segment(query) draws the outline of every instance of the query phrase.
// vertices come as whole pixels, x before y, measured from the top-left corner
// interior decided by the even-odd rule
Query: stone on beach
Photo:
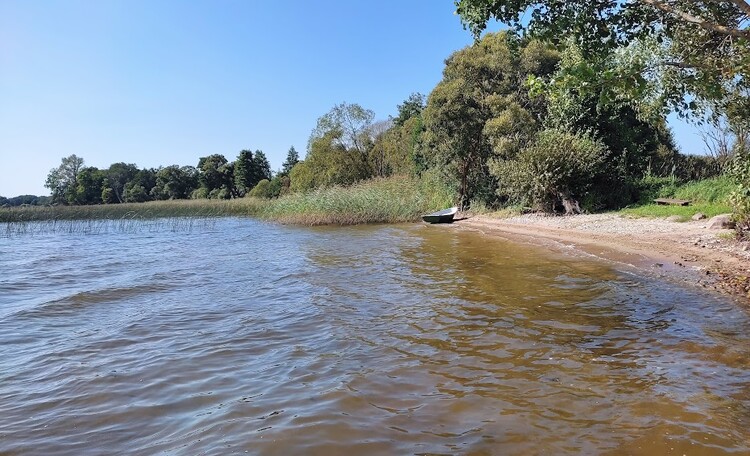
[[[708,222],[707,228],[712,229],[732,229],[735,227],[735,223],[732,219],[732,214],[721,214],[711,218]]]

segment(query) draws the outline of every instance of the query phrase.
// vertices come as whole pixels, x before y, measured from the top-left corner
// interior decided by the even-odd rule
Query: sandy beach
[[[707,220],[683,222],[674,222],[663,219],[632,218],[613,214],[602,214],[567,216],[525,215],[508,218],[494,218],[489,216],[465,214],[454,224],[455,228],[479,231],[483,233],[546,246],[560,250],[595,256],[629,267],[687,282],[693,285],[712,288],[741,297],[750,303],[750,244],[735,241],[732,230],[709,229]]]

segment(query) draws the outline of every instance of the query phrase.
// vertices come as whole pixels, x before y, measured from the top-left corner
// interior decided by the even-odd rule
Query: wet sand
[[[547,246],[558,250],[596,256],[622,265],[698,286],[712,288],[741,297],[750,304],[750,245],[734,241],[731,230],[717,230],[707,228],[707,221],[673,222],[662,219],[631,218],[613,214],[603,214],[568,216],[527,215],[505,218],[469,214],[453,225],[457,229],[475,230],[483,233]]]

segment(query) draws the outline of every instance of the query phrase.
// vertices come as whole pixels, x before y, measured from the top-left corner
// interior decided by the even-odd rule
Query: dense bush
[[[262,179],[249,193],[249,196],[252,197],[269,199],[275,196],[270,181],[266,179]]]
[[[735,154],[735,156],[728,165],[728,175],[734,180],[736,187],[730,197],[730,201],[734,208],[737,233],[740,238],[750,238],[750,154],[746,151],[742,151]]]
[[[604,161],[608,151],[604,144],[587,135],[554,129],[542,130],[530,145],[522,149],[515,158],[504,160],[494,160],[489,167],[498,180],[498,194],[507,198],[511,201],[544,210],[554,210],[563,204],[567,212],[577,212],[578,200],[585,195],[595,177],[602,173]]]

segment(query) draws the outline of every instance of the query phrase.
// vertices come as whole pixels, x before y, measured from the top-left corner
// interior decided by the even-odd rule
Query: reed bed
[[[421,179],[417,179],[405,176],[398,176],[367,181],[347,188],[334,187],[306,193],[288,195],[260,206],[254,215],[266,219],[285,223],[305,225],[348,225],[372,223],[392,223],[417,221],[422,214],[452,205],[453,193],[436,179],[428,176]]]
[[[421,214],[450,206],[454,194],[436,178],[428,176],[420,179],[403,176],[366,181],[350,187],[335,187],[304,193],[286,195],[277,199],[267,200],[250,197],[230,200],[179,200],[107,205],[0,208],[0,232],[6,235],[44,233],[74,233],[97,234],[111,232],[136,232],[169,229],[173,231],[190,230],[198,225],[205,226],[217,217],[234,216],[249,216],[283,223],[307,225],[345,225],[371,223],[392,223],[416,221]]]

